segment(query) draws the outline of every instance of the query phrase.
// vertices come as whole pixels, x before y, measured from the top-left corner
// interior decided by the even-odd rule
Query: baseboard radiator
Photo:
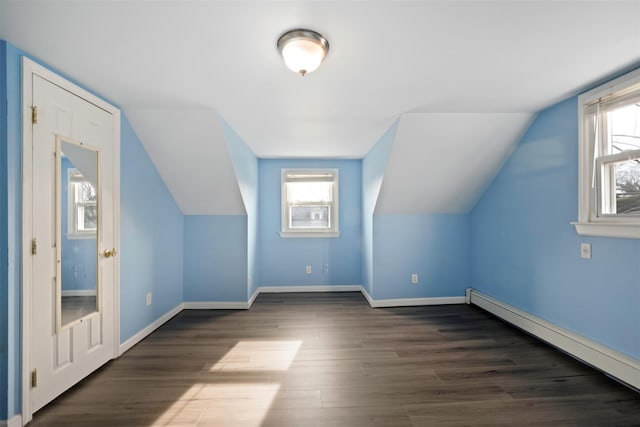
[[[599,370],[634,389],[640,392],[640,361],[618,352],[587,338],[565,329],[473,289],[467,289],[467,303],[475,305],[540,339],[581,361]]]

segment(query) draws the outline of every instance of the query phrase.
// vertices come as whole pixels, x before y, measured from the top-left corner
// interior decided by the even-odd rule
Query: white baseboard
[[[252,296],[250,298],[248,302],[248,308],[251,308],[257,297],[260,293],[260,288],[256,289]]]
[[[360,291],[367,301],[370,306],[371,307],[373,308],[375,303],[373,299],[367,291],[363,286],[360,286]]]
[[[96,296],[96,290],[92,290],[90,289],[88,290],[64,290],[62,291],[62,295],[63,297],[68,296]]]
[[[268,286],[260,287],[255,291],[258,293],[282,293],[293,292],[297,293],[306,292],[359,292],[363,288],[359,285],[337,285],[333,286],[329,285],[302,285],[300,286]]]
[[[120,345],[119,350],[119,355],[123,354],[143,339],[176,315],[181,312],[184,308],[184,304],[180,304],[169,311],[140,331]]]
[[[589,339],[544,320],[475,290],[470,290],[470,302],[497,316],[540,339],[558,348],[576,358],[631,386],[636,389],[640,389],[640,361],[618,352]]]
[[[452,304],[464,304],[466,300],[465,296],[455,297],[410,298],[394,299],[374,300],[365,289],[362,285],[338,285],[334,286],[318,285],[314,286],[269,286],[257,288],[255,295],[262,293],[275,293],[298,292],[361,292],[371,307],[375,308],[384,307],[411,306],[439,305]]]
[[[228,310],[247,309],[250,307],[249,302],[245,301],[199,301],[197,302],[184,302],[184,309],[226,309]]]
[[[457,296],[455,297],[438,297],[416,298],[389,299],[375,300],[368,301],[373,308],[391,307],[412,306],[442,305],[461,304],[465,304],[466,300],[465,296]]]
[[[360,290],[361,292],[372,308],[394,307],[409,306],[443,305],[456,304],[464,304],[466,301],[466,297],[462,296],[456,297],[439,297],[417,298],[388,299],[380,300],[374,300],[369,294],[364,287],[360,286]]]
[[[20,414],[18,414],[7,420],[0,420],[0,427],[22,427],[22,418]]]

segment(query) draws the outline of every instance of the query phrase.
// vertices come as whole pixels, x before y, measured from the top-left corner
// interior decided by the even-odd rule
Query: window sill
[[[281,238],[336,238],[340,237],[340,231],[335,231],[331,232],[279,232]]]
[[[588,236],[619,238],[627,238],[640,239],[640,224],[636,223],[597,223],[591,222],[587,223],[573,222],[570,224],[574,225],[578,234]]]
[[[96,233],[77,234],[71,233],[67,233],[65,237],[69,240],[83,240],[96,239]]]

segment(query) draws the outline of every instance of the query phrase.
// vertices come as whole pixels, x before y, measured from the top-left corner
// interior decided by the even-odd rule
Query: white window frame
[[[67,223],[67,238],[72,240],[83,239],[94,239],[96,236],[97,230],[83,230],[79,229],[78,207],[83,204],[90,205],[94,205],[98,203],[83,203],[77,200],[77,185],[88,181],[85,179],[80,180],[74,176],[78,170],[74,168],[69,168],[67,171]]]
[[[286,168],[281,169],[281,229],[280,236],[284,238],[334,238],[340,236],[339,221],[339,170],[335,168],[323,169],[304,169],[298,168],[294,169]],[[329,222],[331,227],[327,228],[307,228],[303,229],[290,227],[290,205],[287,193],[287,176],[292,174],[309,175],[331,175],[333,178],[333,199],[330,205]]]
[[[640,215],[609,214],[601,213],[608,211],[602,207],[612,202],[606,196],[607,191],[603,189],[604,185],[611,186],[606,182],[611,179],[606,172],[606,165],[638,156],[640,150],[629,151],[615,154],[601,155],[596,154],[601,147],[596,146],[596,141],[609,136],[605,134],[607,127],[606,118],[601,117],[598,121],[598,131],[591,131],[593,127],[589,123],[587,110],[593,109],[596,104],[620,102],[620,106],[634,101],[637,95],[640,100],[640,69],[620,77],[583,94],[578,97],[579,149],[579,212],[578,221],[573,223],[578,233],[582,235],[604,237],[633,238],[640,239]]]

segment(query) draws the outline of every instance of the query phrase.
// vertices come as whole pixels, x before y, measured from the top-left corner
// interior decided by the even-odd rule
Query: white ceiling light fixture
[[[278,39],[277,46],[288,68],[297,73],[303,76],[317,69],[325,58],[329,50],[329,43],[322,35],[317,32],[306,29],[294,29],[286,32]]]

